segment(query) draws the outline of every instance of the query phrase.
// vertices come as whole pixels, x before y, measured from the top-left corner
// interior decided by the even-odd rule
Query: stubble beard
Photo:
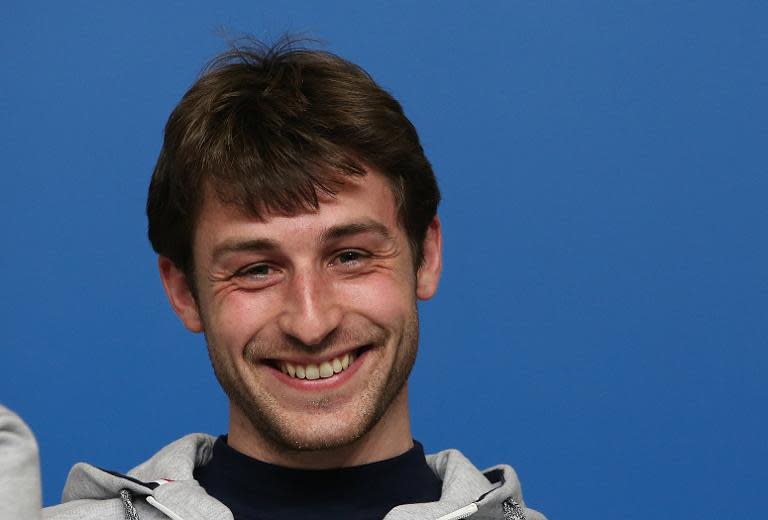
[[[356,413],[351,423],[326,424],[325,431],[313,432],[315,426],[310,419],[307,424],[298,425],[284,414],[277,396],[265,394],[259,395],[237,372],[230,359],[222,355],[206,334],[209,357],[216,376],[233,407],[237,407],[257,433],[276,450],[284,452],[330,450],[350,445],[362,438],[378,424],[403,388],[415,363],[418,345],[419,327],[416,306],[406,320],[401,337],[395,348],[394,358],[388,374],[374,374],[360,395],[344,406],[354,406]],[[372,344],[381,349],[387,340],[385,331],[371,324],[367,331],[344,331],[339,336],[368,339],[355,344]],[[257,337],[246,346],[244,357],[249,364],[258,364],[267,354],[276,352]],[[310,406],[320,414],[334,406],[327,398],[310,401]]]

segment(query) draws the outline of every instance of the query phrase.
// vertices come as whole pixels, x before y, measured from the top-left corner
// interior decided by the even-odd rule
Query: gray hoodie
[[[19,417],[8,409],[0,404],[0,520],[36,520],[40,518],[41,499],[40,476],[37,444],[31,431]]]
[[[222,520],[232,520],[232,513],[221,503],[208,495],[193,478],[193,469],[210,461],[215,437],[203,434],[190,434],[167,446],[147,461],[122,476],[84,463],[76,464],[70,472],[64,491],[61,504],[43,510],[43,520]],[[457,450],[447,450],[426,457],[428,464],[443,481],[442,496],[438,502],[397,506],[386,515],[385,520],[455,520],[467,518],[474,520],[546,520],[539,512],[525,508],[518,479],[513,469],[505,465],[496,466],[484,472],[479,471]]]

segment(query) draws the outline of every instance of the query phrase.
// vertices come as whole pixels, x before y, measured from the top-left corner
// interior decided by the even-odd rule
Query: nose
[[[319,346],[336,330],[340,322],[342,313],[335,294],[332,282],[324,279],[321,273],[309,270],[295,273],[286,288],[287,293],[283,310],[278,319],[278,325],[283,333],[306,346]]]

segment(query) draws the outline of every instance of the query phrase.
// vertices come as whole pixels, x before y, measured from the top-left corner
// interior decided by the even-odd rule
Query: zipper
[[[468,505],[457,510],[453,512],[442,516],[435,520],[460,520],[465,519],[469,517],[478,511],[478,507],[476,503],[472,503]]]

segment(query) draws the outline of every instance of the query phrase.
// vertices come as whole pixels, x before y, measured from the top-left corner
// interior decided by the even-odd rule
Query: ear
[[[416,288],[416,294],[419,299],[426,300],[431,298],[436,292],[438,285],[442,268],[442,246],[441,225],[437,215],[430,224],[427,230],[423,244],[423,259],[417,273]]]
[[[172,261],[168,258],[163,256],[159,256],[158,263],[161,279],[168,299],[173,309],[187,329],[196,333],[201,332],[203,329],[198,306],[184,272]]]

